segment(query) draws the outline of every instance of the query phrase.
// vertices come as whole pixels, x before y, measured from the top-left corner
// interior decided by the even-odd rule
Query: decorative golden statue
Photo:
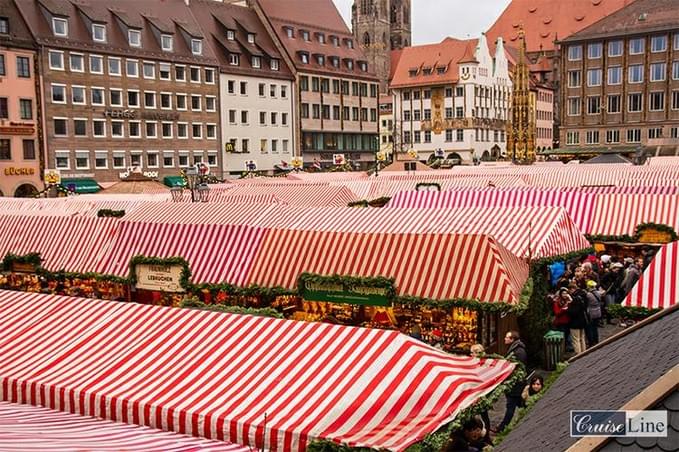
[[[522,25],[519,31],[520,45],[519,59],[514,69],[513,76],[513,86],[511,112],[510,120],[508,124],[507,153],[515,164],[532,164],[535,160],[536,136],[536,120],[531,98],[529,73],[525,35]]]

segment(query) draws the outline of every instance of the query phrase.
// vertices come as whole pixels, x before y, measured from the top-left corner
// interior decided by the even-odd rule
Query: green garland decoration
[[[612,316],[616,318],[627,319],[632,319],[636,320],[648,317],[656,313],[661,311],[663,309],[657,308],[651,309],[643,307],[621,306],[623,305],[615,304],[608,307],[608,311]]]
[[[11,271],[14,263],[23,264],[29,264],[34,266],[36,270],[41,268],[42,259],[40,253],[29,253],[24,255],[20,255],[9,253],[4,256],[2,263],[3,271]]]
[[[395,281],[393,278],[379,277],[360,277],[332,274],[334,275],[323,275],[308,273],[303,273],[298,277],[297,294],[301,296],[304,292],[304,288],[307,282],[318,284],[334,284],[352,286],[362,286],[367,287],[382,288],[386,289],[386,296],[392,303],[397,300]]]
[[[655,229],[662,232],[668,233],[671,237],[671,241],[675,241],[679,240],[679,237],[675,231],[671,226],[665,224],[661,224],[649,222],[647,223],[642,223],[638,225],[635,230],[635,238],[639,238],[645,229]]]
[[[376,198],[367,202],[368,206],[376,208],[381,208],[385,206],[391,199],[392,198],[388,196],[384,196],[382,197]]]
[[[159,257],[148,257],[141,255],[136,255],[130,260],[129,269],[129,275],[127,279],[132,286],[136,285],[137,281],[135,267],[141,264],[163,266],[171,265],[172,266],[177,265],[182,266],[182,271],[180,277],[180,286],[188,291],[191,286],[190,280],[191,276],[191,273],[188,261],[181,257],[157,258]]]
[[[564,362],[558,363],[555,371],[550,374],[544,383],[542,391],[528,398],[524,407],[520,407],[512,420],[502,432],[499,432],[493,442],[493,447],[498,446],[532,409],[537,402],[546,394],[554,382],[558,379],[568,366],[568,364]]]
[[[237,286],[226,283],[216,284],[210,284],[204,283],[199,285],[191,284],[189,290],[194,294],[198,292],[209,291],[214,299],[219,292],[223,292],[232,297],[242,298],[257,297],[262,300],[264,306],[270,306],[278,296],[284,296],[297,295],[297,291],[279,287],[266,287],[255,285],[244,287]]]
[[[635,233],[631,236],[626,234],[620,235],[611,235],[589,234],[585,237],[591,242],[611,242],[634,243],[638,243],[641,235],[645,229],[655,229],[669,234],[672,242],[679,240],[679,237],[675,231],[671,226],[648,222],[650,223],[640,223],[635,229]]]
[[[125,210],[123,210],[101,209],[97,211],[97,217],[107,217],[120,218],[124,216],[125,214]]]
[[[418,191],[423,187],[437,187],[439,192],[440,191],[443,189],[439,183],[431,182],[419,182],[421,183],[417,183],[415,188],[417,192]]]
[[[128,285],[130,281],[126,278],[112,275],[89,272],[84,273],[76,272],[68,272],[63,270],[55,271],[48,271],[41,268],[37,273],[39,275],[44,277],[48,280],[60,281],[64,281],[67,279],[93,279],[97,281],[101,281],[110,282]]]
[[[348,203],[347,206],[350,207],[368,207],[368,201],[364,200],[360,200],[356,201],[353,201]]]
[[[210,305],[200,302],[196,296],[184,299],[180,305],[181,308],[193,309],[232,314],[247,315],[284,319],[283,315],[274,309],[270,308],[249,308],[238,306]]]

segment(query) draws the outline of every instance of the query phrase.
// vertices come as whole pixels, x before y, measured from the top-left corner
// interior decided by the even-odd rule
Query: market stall
[[[591,226],[586,232],[593,235],[619,236],[624,235],[633,236],[638,225],[646,223],[662,224],[671,227],[676,231],[679,230],[679,195],[635,194],[605,194],[597,196]]]
[[[494,390],[514,372],[513,362],[448,355],[398,332],[181,309],[0,291],[0,356],[13,358],[0,360],[0,394],[5,401],[31,403],[65,411],[235,443],[259,449],[305,451],[311,442],[321,439],[356,447],[403,450],[453,420],[464,410]]]
[[[667,308],[676,304],[679,300],[679,242],[673,242],[662,247],[648,267],[644,270],[637,283],[621,305],[625,307],[642,312],[648,313],[654,310]]]
[[[498,347],[498,336],[487,333],[492,322],[494,329],[504,331],[515,325],[515,315],[502,315],[518,310],[525,301],[522,291],[528,275],[528,264],[502,247],[492,236],[476,234],[387,234],[273,229],[268,231],[252,263],[246,283],[264,287],[298,288],[297,296],[283,296],[275,304],[290,317],[302,320],[322,320],[336,323],[398,329],[406,333],[418,328],[424,337],[435,336],[450,350],[464,350],[477,341],[484,340],[489,347]],[[365,293],[377,292],[380,296],[364,297]],[[308,291],[309,284],[316,288]],[[504,325],[498,327],[501,318]]]

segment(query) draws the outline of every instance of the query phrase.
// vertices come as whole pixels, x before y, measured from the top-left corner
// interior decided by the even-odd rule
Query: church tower
[[[383,94],[387,92],[391,61],[391,51],[411,45],[411,0],[354,0],[352,11],[352,27],[354,36],[357,43],[367,56],[369,65],[372,71],[376,72],[380,81],[380,89]]]

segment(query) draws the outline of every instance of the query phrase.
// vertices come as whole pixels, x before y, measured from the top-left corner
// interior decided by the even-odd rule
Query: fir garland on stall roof
[[[182,271],[180,277],[180,286],[185,289],[190,289],[191,283],[190,284],[191,273],[188,261],[181,257],[170,257],[166,258],[148,257],[141,255],[136,255],[130,260],[129,269],[129,274],[128,278],[129,284],[133,286],[137,284],[136,266],[139,265],[176,266],[174,265],[182,266]]]
[[[20,255],[9,253],[4,256],[2,263],[3,271],[11,271],[14,263],[21,264],[26,264],[33,265],[37,269],[41,268],[42,259],[40,253],[29,253],[24,255]]]
[[[392,197],[384,196],[370,200],[366,200],[366,199],[349,202],[347,205],[349,207],[366,207],[381,208],[386,206]]]
[[[439,192],[443,189],[442,188],[440,184],[435,182],[421,182],[416,184],[415,190],[418,191],[422,188],[436,187],[437,188]]]
[[[189,291],[195,294],[208,291],[214,299],[219,292],[226,293],[229,297],[238,298],[258,298],[261,302],[261,306],[267,307],[272,305],[278,296],[288,296],[298,294],[295,290],[288,289],[281,287],[265,287],[257,285],[251,285],[246,287],[236,286],[228,283],[214,284],[205,283],[201,284],[192,284]]]
[[[598,242],[610,242],[633,243],[638,243],[641,236],[646,229],[654,229],[668,234],[672,242],[679,240],[679,237],[676,232],[672,227],[667,225],[648,222],[649,223],[642,223],[636,226],[635,233],[631,236],[627,234],[617,235],[587,234],[586,236],[589,241],[593,243]]]
[[[636,320],[648,317],[662,310],[661,308],[657,308],[651,309],[639,306],[625,306],[617,304],[614,304],[606,308],[612,317],[623,319],[631,319]]]
[[[285,317],[276,310],[272,308],[253,308],[237,306],[215,305],[209,305],[201,302],[196,296],[187,298],[181,303],[180,307],[184,308],[211,311],[214,312],[257,316],[283,319]]]
[[[107,217],[120,218],[124,216],[126,212],[123,210],[122,210],[101,209],[97,211],[97,217]]]

